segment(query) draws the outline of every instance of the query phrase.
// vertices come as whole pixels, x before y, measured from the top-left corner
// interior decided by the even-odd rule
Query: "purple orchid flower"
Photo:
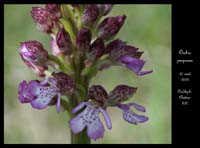
[[[123,102],[127,100],[134,95],[137,89],[138,88],[131,87],[127,85],[118,85],[109,93],[107,101],[108,106],[113,106],[113,104],[122,110],[122,112],[124,120],[130,123],[134,124],[146,122],[148,119],[149,118],[143,115],[139,115],[130,110],[131,105],[132,106],[137,110],[143,112],[145,112],[145,108],[142,106],[132,102],[133,103],[125,104],[121,104],[121,102]]]
[[[28,83],[26,81],[22,81],[19,85],[18,94],[19,92],[19,99],[21,103],[30,103],[33,108],[40,109],[46,108],[51,101],[56,95],[57,97],[57,111],[61,110],[60,109],[60,99],[61,95],[58,88],[53,85],[47,86],[46,85],[46,80],[39,82],[35,80],[33,80]]]
[[[111,106],[115,106],[122,110],[122,113],[124,120],[130,123],[134,124],[146,122],[149,118],[143,115],[139,115],[135,113],[130,110],[131,106],[132,106],[137,110],[143,112],[145,112],[145,108],[142,106],[135,103],[123,104],[120,103],[124,101],[125,101],[131,97],[136,91],[137,90],[136,88],[125,85],[119,85],[114,88],[108,95],[106,91],[102,86],[98,85],[93,85],[89,88],[87,100],[88,101],[82,102],[73,109],[72,113],[76,113],[85,107],[85,109],[80,113],[76,116],[70,120],[69,124],[71,129],[74,134],[80,133],[86,126],[87,128],[87,133],[90,138],[95,140],[103,137],[105,129],[98,116],[100,112],[101,112],[105,120],[108,129],[112,129],[112,124],[109,116],[106,110],[107,107]]]
[[[71,92],[74,88],[74,82],[73,82],[71,77],[61,72],[59,73],[53,73],[54,78],[46,78],[45,80],[41,81],[33,80],[28,83],[25,80],[20,83],[18,89],[19,99],[21,103],[30,103],[33,108],[39,109],[43,109],[52,104],[55,100],[56,98],[57,105],[56,103],[56,108],[58,112],[60,111],[61,95]]]
[[[100,70],[101,70],[110,66],[115,65],[121,65],[126,67],[130,70],[134,72],[136,75],[141,76],[152,73],[153,71],[154,70],[142,71],[142,70],[146,62],[146,61],[140,59],[140,58],[143,53],[144,52],[138,51],[139,49],[133,46],[128,45],[127,46],[125,42],[118,39],[116,39],[106,45],[105,52],[107,54],[109,54],[109,58],[105,63],[105,64],[100,66],[99,69]]]

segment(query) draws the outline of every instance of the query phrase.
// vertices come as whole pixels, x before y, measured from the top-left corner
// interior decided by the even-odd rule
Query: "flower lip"
[[[73,111],[74,113],[79,111],[81,109],[86,106],[86,108],[80,113],[69,121],[69,125],[72,132],[76,134],[81,132],[86,126],[87,130],[87,136],[94,140],[101,138],[103,138],[104,132],[105,130],[103,125],[99,117],[99,112],[101,112],[105,120],[106,124],[106,127],[107,125],[108,129],[111,129],[112,127],[111,123],[110,118],[106,111],[101,108],[92,106],[92,104],[88,102],[82,102],[77,106],[73,109]]]

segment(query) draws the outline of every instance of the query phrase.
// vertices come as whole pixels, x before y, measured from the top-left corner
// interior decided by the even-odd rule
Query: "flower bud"
[[[99,24],[97,28],[98,36],[99,37],[106,40],[113,38],[119,31],[122,26],[123,25],[126,18],[126,16],[124,15],[122,16],[110,17],[106,18]]]
[[[44,48],[42,44],[40,42],[36,41],[25,41],[27,42],[22,42],[20,48],[19,47],[20,54],[24,60],[32,62],[38,65],[45,65],[43,64],[47,61],[48,53]]]
[[[108,14],[109,14],[113,7],[113,4],[98,4],[97,6],[100,8],[102,16],[103,15],[104,16]]]
[[[59,17],[60,19],[62,15],[61,11],[60,4],[46,4],[46,6],[45,6],[48,11],[53,15],[55,16],[58,21]]]
[[[20,53],[19,53],[21,56],[26,65],[30,68],[39,76],[45,76],[44,71],[48,69],[46,65],[46,63],[48,59],[48,53],[44,48],[42,44],[36,41],[28,41],[26,42],[22,42],[20,47],[19,49]]]
[[[107,103],[111,105],[116,105],[114,104],[119,103],[127,100],[136,92],[137,88],[131,87],[127,85],[119,85],[117,86],[109,93]]]
[[[104,53],[104,49],[105,49],[104,45],[104,41],[100,38],[97,38],[92,44],[91,46],[90,46],[88,59],[91,61],[93,61],[99,59]]]
[[[92,26],[97,19],[99,15],[99,8],[94,4],[90,4],[86,5],[86,6],[83,12],[82,19],[81,17],[83,25],[88,26],[88,27]]]
[[[67,55],[71,54],[72,50],[72,44],[71,39],[68,33],[68,31],[67,33],[63,27],[57,34],[56,38],[56,42],[58,46],[62,53],[66,54]]]
[[[33,7],[31,13],[31,15],[33,19],[37,26],[37,28],[41,31],[49,33],[53,32],[52,31],[53,26],[54,28],[54,22],[56,18],[47,10],[45,8],[37,7]]]
[[[79,52],[84,52],[88,51],[90,45],[91,39],[91,35],[92,37],[90,30],[85,28],[82,28],[78,33],[77,35],[76,46]]]

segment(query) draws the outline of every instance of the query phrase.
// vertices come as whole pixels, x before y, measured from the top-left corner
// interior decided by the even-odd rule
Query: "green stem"
[[[76,73],[77,73],[79,74],[75,74],[75,80],[77,85],[78,82],[78,85],[79,91],[83,91],[79,93],[82,95],[80,96],[78,96],[74,94],[71,95],[70,102],[73,108],[74,107],[78,105],[78,103],[79,103],[85,99],[87,95],[87,92],[89,83],[85,76],[81,76],[80,71],[80,70],[79,68],[78,72],[76,68]],[[71,144],[90,144],[90,139],[87,135],[87,132],[85,128],[81,133],[77,134],[73,134],[75,133],[71,132]],[[76,114],[71,117],[77,116],[77,114]],[[78,66],[80,69],[80,65]],[[78,97],[80,98],[77,98]]]
[[[60,61],[61,61],[63,65],[67,70],[71,72],[72,70],[72,68],[70,64],[66,63],[65,57],[64,54],[60,54],[58,57]]]
[[[98,60],[93,62],[93,64],[89,67],[87,67],[82,70],[82,74],[87,76],[89,80],[88,81],[95,75],[97,74],[98,70],[98,68],[97,70],[98,66],[104,62],[107,62],[105,61],[109,58],[108,55],[105,55]]]
[[[90,144],[90,141],[91,143],[89,136],[88,138],[87,133],[86,129],[84,130],[80,133],[78,134],[73,134],[71,131],[71,144]]]
[[[83,131],[78,134],[73,134],[75,133],[71,132],[71,144],[90,144],[91,142],[91,141],[87,134],[87,130],[85,128]],[[82,84],[87,94],[88,87],[89,81],[88,83],[87,79],[83,78]],[[79,99],[77,98],[76,98],[75,94],[73,97],[74,101],[77,100]],[[84,99],[87,95],[86,93],[84,97],[83,95]],[[73,104],[76,106],[75,104],[77,103]],[[74,116],[76,116],[75,114]]]
[[[65,100],[61,99],[61,103],[64,108],[67,112],[70,118],[71,116],[72,118],[71,110],[72,112],[72,108],[70,104]]]
[[[53,61],[59,65],[60,70],[64,71],[66,73],[70,73],[71,71],[69,67],[67,67],[66,63],[62,63],[64,62],[62,61],[58,58],[56,56],[52,55],[49,54],[48,57],[49,60]]]
[[[70,20],[64,19],[60,19],[60,21],[63,25],[65,29],[69,34],[72,40],[73,44],[75,44],[76,36],[73,30],[73,28],[70,22],[68,21]]]

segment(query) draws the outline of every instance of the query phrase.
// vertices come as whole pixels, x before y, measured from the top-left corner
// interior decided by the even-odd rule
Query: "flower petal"
[[[148,120],[148,117],[147,117],[143,115],[138,115],[130,110],[123,110],[123,116],[124,120],[128,121],[127,122],[135,124],[144,122]]]
[[[102,138],[104,134],[105,129],[98,116],[100,109],[99,108],[95,108],[88,102],[83,102],[79,105],[73,110],[74,112],[77,111],[82,108],[86,105],[87,106],[84,110],[84,111],[80,113],[75,117],[71,119],[69,123],[70,123],[70,127],[73,133],[77,134],[77,133],[81,132],[84,128],[85,127],[87,127],[87,133],[90,138],[95,140],[99,138]]]
[[[145,108],[142,106],[135,103],[130,103],[130,105],[131,105],[139,111],[144,112],[145,112]]]
[[[99,109],[103,116],[105,121],[108,128],[109,129],[113,128],[112,127],[112,123],[108,114],[107,111],[101,108],[99,108]]]
[[[134,107],[139,111],[145,112],[145,108],[144,107],[139,105],[135,103],[130,103],[128,104],[118,104],[117,107],[119,107],[122,111],[123,116],[124,120],[130,123],[135,124],[145,122],[148,120],[148,117],[147,117],[143,115],[139,115],[131,111],[130,108],[132,106]]]
[[[25,80],[23,81],[19,84],[18,91],[19,96],[18,97],[21,103],[28,103],[32,101],[33,99],[34,101],[34,96],[31,95],[28,90],[28,85],[26,81]]]
[[[85,122],[82,117],[83,117],[82,114],[84,113],[82,113],[77,116],[73,118],[69,121],[70,128],[74,134],[76,134],[80,132],[84,129],[86,125]]]
[[[73,92],[74,88],[75,88],[75,84],[72,78],[68,75],[62,72],[58,72],[58,73],[53,72],[52,74],[53,78],[52,82],[59,90],[62,95],[65,95],[69,93]]]
[[[50,79],[51,78],[47,78],[42,81],[38,83],[40,84],[38,85],[45,85],[49,83]]]
[[[137,75],[141,76],[152,73],[154,71],[152,70],[148,70],[150,71],[146,71],[138,72]]]
[[[124,64],[125,64],[127,68],[134,72],[138,75],[140,76],[148,74],[153,72],[152,70],[146,71],[141,72],[142,69],[146,61],[142,60],[129,56],[122,56],[121,58],[120,56],[120,61]]]
[[[40,109],[46,108],[50,102],[53,98],[54,97],[44,96],[40,95],[38,98],[30,103],[33,108]]]
[[[81,109],[86,105],[86,102],[80,102],[82,103],[78,103],[80,104],[76,106],[72,111],[73,114],[77,112]]]
[[[57,102],[56,106],[57,112],[60,112],[61,106],[61,94],[59,93],[58,95]]]
[[[29,90],[30,94],[36,97],[36,99],[31,102],[31,104],[33,108],[42,109],[48,106],[49,102],[50,103],[54,96],[55,96],[59,93],[58,92],[57,88],[56,88],[52,86],[42,86],[38,83],[35,81],[31,81],[29,84]]]
[[[142,68],[144,66],[145,62],[144,60],[140,60],[132,57],[130,56],[122,56],[120,59],[121,62],[125,64],[126,64],[127,68],[133,71],[137,74]]]
[[[40,88],[43,86],[41,85],[36,81],[35,80],[31,80],[29,83],[28,89],[30,94],[34,96],[36,96],[40,94]]]
[[[116,105],[116,104],[127,100],[132,97],[135,92],[136,92],[137,88],[126,85],[118,85],[109,93],[107,103],[111,105]]]
[[[89,120],[87,127],[87,133],[89,137],[95,140],[99,138],[103,138],[104,132],[105,131],[104,127],[99,118],[100,117],[96,117],[92,119],[96,119],[90,122]]]
[[[100,85],[94,85],[90,86],[90,87],[88,91],[88,97],[87,95],[88,99],[89,99],[93,100],[97,102],[101,105],[103,105],[108,96],[108,95],[105,89]]]
[[[131,105],[129,104],[117,104],[117,108],[118,107],[123,110],[129,110]]]

